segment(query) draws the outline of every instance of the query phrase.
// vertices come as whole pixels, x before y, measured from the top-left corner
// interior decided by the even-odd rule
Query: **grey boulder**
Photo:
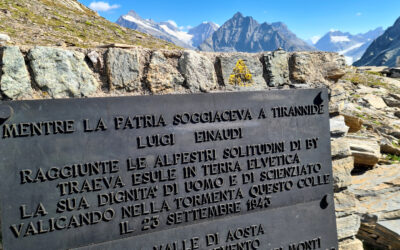
[[[99,86],[99,85],[93,74],[87,65],[84,60],[85,57],[83,53],[56,48],[44,47],[39,46],[30,50],[28,56],[32,70],[34,79],[36,83],[41,90],[46,92],[53,98],[76,97],[81,97],[88,96],[96,92]]]
[[[115,48],[112,48],[107,51],[106,62],[106,67],[108,79],[109,81],[110,89],[124,89],[130,91],[139,90],[141,86],[141,76],[142,76],[139,63],[139,54],[137,50],[127,50]]]
[[[290,82],[289,75],[289,65],[288,61],[289,59],[289,55],[286,51],[282,50],[276,50],[278,51],[271,52],[264,55],[264,61],[266,68],[266,74],[268,81],[268,85],[272,87],[276,86],[280,86],[291,83]]]
[[[32,93],[30,77],[27,69],[25,63],[24,58],[18,47],[13,46],[11,47],[4,47],[3,49],[2,64],[3,62],[1,80],[0,84],[1,90],[6,96],[12,99],[17,99],[24,96],[28,96]]]
[[[185,78],[187,87],[193,92],[203,91],[204,92],[209,92],[209,91],[217,88],[217,83],[216,78],[214,72],[214,66],[212,62],[206,57],[194,51],[187,50],[183,54],[179,61],[179,68],[181,72]]]

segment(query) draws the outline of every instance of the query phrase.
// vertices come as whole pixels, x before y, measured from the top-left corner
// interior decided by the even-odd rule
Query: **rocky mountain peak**
[[[216,31],[219,27],[218,25],[212,22],[206,21],[197,26],[193,28],[189,29],[188,34],[192,35],[193,36],[192,41],[192,45],[195,47],[197,47],[202,43]]]
[[[226,23],[230,22],[238,24],[242,23],[240,22],[251,23],[258,24],[258,22],[257,21],[252,18],[254,17],[248,16],[244,16],[239,12],[238,12],[230,19],[226,22]]]
[[[136,18],[141,19],[141,18],[134,10],[130,10],[127,14],[129,16],[135,17]]]
[[[363,34],[359,34],[357,35],[361,35],[368,39],[374,39],[378,37],[382,34],[383,34],[385,30],[381,27],[378,27],[378,28],[371,30]]]
[[[279,29],[288,29],[287,25],[282,22],[275,22],[270,25],[273,27]]]
[[[208,51],[233,52],[249,52],[272,51],[281,47],[287,51],[314,50],[314,48],[298,38],[297,38],[295,34],[288,30],[285,24],[279,22],[272,24],[264,23],[260,24],[250,16],[245,17],[239,12],[227,21],[210,37],[199,46],[199,50]]]
[[[244,17],[242,13],[238,11],[237,14],[236,12],[232,18],[235,19],[243,18]]]

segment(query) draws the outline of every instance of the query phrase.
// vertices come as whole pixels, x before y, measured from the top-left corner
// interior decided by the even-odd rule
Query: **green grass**
[[[352,83],[357,85],[360,84],[371,87],[377,86],[381,86],[386,88],[388,87],[387,83],[381,81],[377,75],[373,74],[364,74],[354,73],[350,73],[346,75],[345,75],[343,79],[352,82]]]
[[[366,71],[367,75],[368,74],[379,76],[383,76],[382,73],[378,72],[370,71]]]
[[[383,125],[382,123],[376,120],[372,120],[370,121],[376,125],[380,126]]]
[[[367,116],[363,114],[359,113],[355,114],[356,116],[362,119],[367,119]]]
[[[378,126],[382,126],[383,124],[383,123],[374,117],[369,114],[363,113],[359,113],[353,112],[354,116],[355,116],[362,119],[363,120],[368,121]],[[361,107],[357,107],[357,109],[361,110]]]
[[[400,156],[396,155],[388,154],[386,155],[386,159],[391,161],[394,162],[400,162]]]

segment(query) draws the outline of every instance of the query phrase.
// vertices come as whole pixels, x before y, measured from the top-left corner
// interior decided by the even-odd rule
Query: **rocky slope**
[[[361,58],[365,51],[372,42],[378,37],[383,34],[384,30],[380,27],[373,30],[367,32],[363,34],[359,34],[353,35],[347,32],[335,31],[331,31],[326,34],[317,41],[314,46],[319,50],[324,51],[333,52],[337,52],[345,56],[348,64],[350,65]]]
[[[316,50],[298,37],[287,28],[285,24],[279,22],[270,24],[266,23],[259,24],[258,22],[251,17],[245,17],[240,13],[238,12],[229,20],[222,25],[212,36],[205,40],[205,42],[199,46],[199,49],[203,51],[230,52],[251,52],[272,51],[281,47],[282,48],[287,51],[303,51]]]
[[[361,59],[354,63],[355,66],[372,66],[370,65],[379,66],[387,66],[392,67],[396,66],[396,60],[399,55],[400,57],[400,18],[396,20],[393,26],[389,27],[384,33],[384,34],[377,38],[368,48],[364,54]]]
[[[338,227],[343,222],[343,235],[355,233],[357,240],[351,242],[346,239],[341,240],[343,249],[399,249],[400,235],[398,228],[400,221],[400,164],[399,129],[400,85],[400,80],[385,77],[373,69],[359,69],[352,67],[347,69],[346,73],[335,85],[331,86],[331,112],[335,115],[331,120],[332,154],[334,175],[336,179],[335,193]]]
[[[33,44],[40,45],[65,46],[88,47],[92,47],[106,44],[117,43],[136,45],[152,48],[177,48],[176,46],[163,40],[155,39],[151,36],[128,29],[123,28],[106,20],[93,11],[74,0],[2,0],[0,3],[0,33],[9,36],[12,44],[24,45],[29,45]]]

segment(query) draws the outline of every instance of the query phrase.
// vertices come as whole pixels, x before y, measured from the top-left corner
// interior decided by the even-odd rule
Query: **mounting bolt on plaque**
[[[11,107],[7,105],[0,105],[0,125],[10,118],[13,114],[13,110],[12,107]]]

